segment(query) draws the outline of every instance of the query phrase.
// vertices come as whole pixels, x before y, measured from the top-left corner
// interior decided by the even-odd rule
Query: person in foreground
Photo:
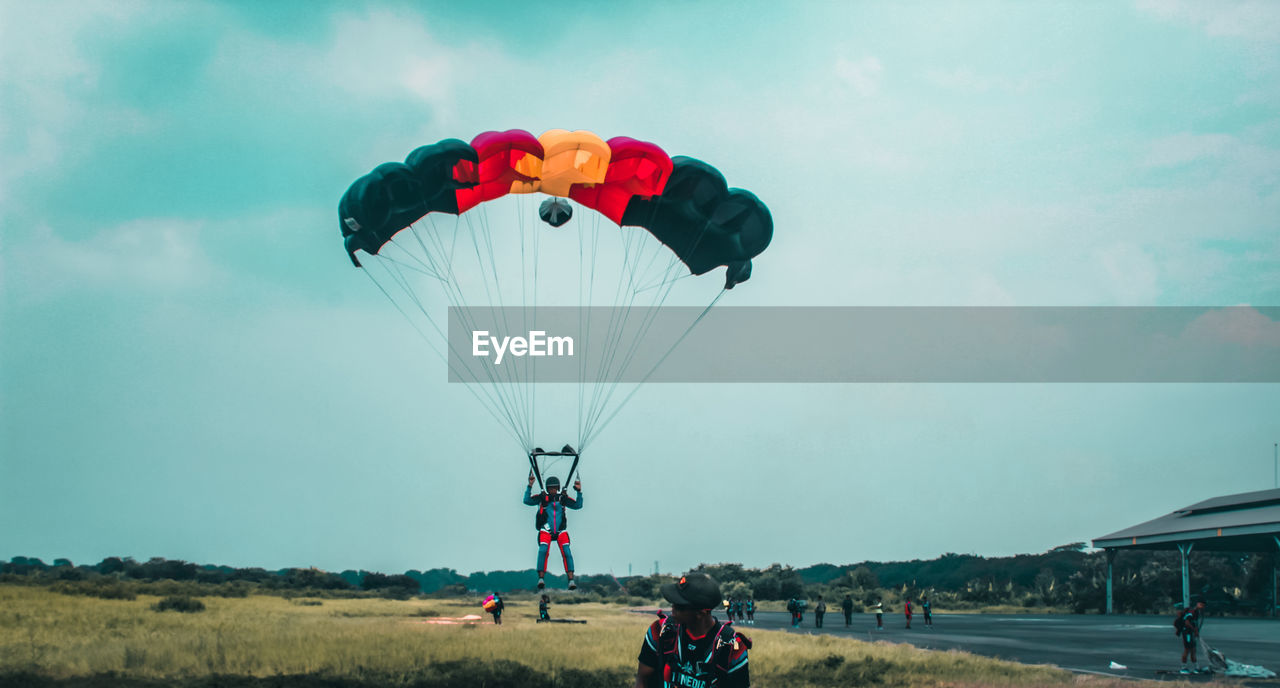
[[[545,588],[545,577],[550,545],[553,541],[557,543],[560,549],[568,582],[568,590],[575,590],[577,585],[574,579],[574,562],[570,547],[570,541],[567,526],[566,509],[582,509],[583,498],[580,480],[576,480],[573,486],[577,494],[576,498],[570,498],[567,493],[561,493],[559,478],[549,477],[546,481],[546,491],[535,496],[530,493],[536,478],[531,472],[523,499],[524,505],[539,506],[535,524],[538,530],[537,589],[541,591]]]
[[[710,612],[721,604],[719,584],[705,573],[690,572],[674,583],[665,584],[662,588],[662,595],[673,604],[671,616],[654,621],[647,631],[640,651],[634,688],[749,688],[748,650],[752,643],[747,637],[735,631],[730,623],[719,623]]]

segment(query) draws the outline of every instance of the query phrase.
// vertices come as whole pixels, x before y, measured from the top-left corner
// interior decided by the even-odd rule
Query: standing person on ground
[[[1206,604],[1202,601],[1198,601],[1193,607],[1182,611],[1175,622],[1175,629],[1183,643],[1182,666],[1180,673],[1187,674],[1200,672],[1196,654],[1200,630],[1203,620],[1203,610]],[[1190,659],[1190,667],[1188,663],[1188,655]]]
[[[546,491],[535,496],[530,494],[535,481],[535,477],[531,472],[523,499],[524,505],[539,506],[535,523],[538,530],[538,540],[539,546],[536,566],[538,577],[537,590],[545,589],[545,576],[550,544],[556,542],[561,552],[568,583],[568,590],[575,590],[577,586],[574,576],[574,562],[570,548],[570,541],[567,526],[566,508],[577,510],[582,508],[583,500],[580,480],[575,480],[573,487],[577,494],[576,499],[560,492],[560,483],[558,478],[553,476],[546,479]]]
[[[815,627],[821,628],[823,624],[823,619],[826,612],[826,605],[821,595],[819,595],[817,601],[814,614],[815,620]]]
[[[926,627],[932,628],[931,604],[927,596],[922,599],[921,606],[921,610],[922,610]]]
[[[539,601],[539,616],[538,623],[550,621],[549,611],[550,601],[548,595],[542,594]]]
[[[498,592],[494,591],[492,595],[492,601],[488,610],[493,617],[495,625],[502,625],[502,613],[505,607],[505,605]]]
[[[748,652],[752,642],[727,623],[720,623],[710,614],[721,602],[719,586],[714,579],[703,573],[690,572],[674,583],[662,585],[662,595],[673,604],[671,616],[653,622],[646,633],[640,650],[634,688],[700,687],[711,688],[750,688]]]
[[[748,598],[745,604],[747,619],[747,625],[754,625],[755,602],[753,598]]]
[[[908,597],[904,599],[904,611],[906,622],[906,629],[910,630],[913,612],[910,598]]]
[[[841,603],[841,608],[844,615],[846,628],[851,626],[853,609],[854,605],[850,595],[846,594]]]
[[[876,619],[876,630],[883,630],[883,602],[877,602],[874,608]]]
[[[792,628],[798,628],[803,620],[803,614],[804,602],[794,596],[788,603],[787,608],[791,613],[792,617]]]

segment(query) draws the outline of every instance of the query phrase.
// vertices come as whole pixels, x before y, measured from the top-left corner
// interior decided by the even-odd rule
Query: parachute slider
[[[566,444],[560,451],[552,452],[545,451],[539,447],[535,447],[533,451],[530,453],[530,457],[545,456],[550,456],[554,457],[559,456],[578,456],[578,454],[571,445]]]
[[[542,202],[539,208],[539,217],[545,222],[553,227],[559,227],[565,224],[572,216],[572,205],[564,198],[554,197],[556,198],[550,198]]]

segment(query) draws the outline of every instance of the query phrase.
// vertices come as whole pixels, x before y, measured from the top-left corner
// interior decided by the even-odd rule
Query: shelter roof
[[[1193,543],[1196,550],[1233,551],[1276,551],[1280,544],[1280,488],[1212,498],[1183,508],[1161,517],[1094,539],[1093,546],[1099,548],[1138,549],[1175,549],[1178,544]]]

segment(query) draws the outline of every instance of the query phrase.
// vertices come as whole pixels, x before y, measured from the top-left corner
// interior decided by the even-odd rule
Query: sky
[[[464,385],[446,383],[446,367],[341,248],[336,203],[355,178],[426,143],[493,130],[566,128],[629,136],[707,161],[769,205],[776,233],[750,279],[718,303],[729,306],[1280,306],[1280,4],[1265,2],[708,2],[586,3],[312,2],[0,2],[0,557],[29,556],[91,564],[109,556],[158,557],[224,565],[398,571],[446,567],[465,572],[534,566],[533,510],[520,504],[528,460]],[[679,572],[703,562],[800,565],[933,557],[946,552],[1007,555],[1089,540],[1213,496],[1273,487],[1273,444],[1280,439],[1280,389],[1271,384],[716,384],[643,385],[582,458],[585,507],[570,517],[574,551],[581,573]],[[550,430],[535,440],[551,449],[571,439]]]

